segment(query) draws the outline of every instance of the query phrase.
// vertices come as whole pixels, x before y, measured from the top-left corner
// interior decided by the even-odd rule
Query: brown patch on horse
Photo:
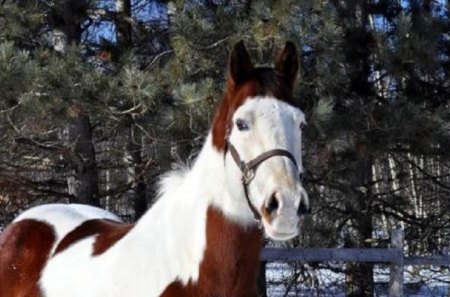
[[[90,236],[97,236],[94,243],[92,256],[96,256],[105,252],[128,233],[132,229],[134,225],[105,219],[94,219],[86,221],[67,234],[60,242],[57,247],[54,254],[55,255],[63,251],[75,243]]]
[[[231,126],[232,115],[234,114],[235,110],[241,106],[248,97],[253,97],[257,95],[259,87],[256,81],[251,81],[240,87],[237,91],[233,92],[233,96],[226,95],[217,110],[215,116],[213,120],[212,130],[213,140],[213,146],[217,148],[220,151],[226,151],[226,135],[231,131],[227,131]],[[231,94],[228,91],[227,94]]]
[[[56,240],[56,236],[53,228],[46,223],[30,219],[20,221],[16,222],[7,227],[0,235],[0,297],[38,297],[42,296],[38,283],[43,269],[50,255],[53,246]]]
[[[228,75],[226,91],[222,100],[217,109],[212,126],[213,146],[220,151],[226,151],[226,138],[232,125],[231,120],[234,113],[245,101],[248,98],[259,96],[270,96],[286,102],[292,105],[297,106],[293,96],[293,90],[299,64],[298,55],[295,45],[291,42],[287,42],[284,49],[277,54],[275,61],[275,68],[265,67],[260,67],[254,68],[249,55],[243,43],[239,42],[234,47],[230,54],[228,65]]]
[[[245,228],[236,223],[232,222],[228,219],[219,211],[211,207],[207,211],[207,225],[206,236],[207,244],[203,260],[200,266],[199,280],[195,283],[189,282],[185,287],[180,281],[175,281],[169,285],[161,295],[161,297],[202,297],[210,296],[221,297],[238,296],[253,297],[258,296],[257,291],[256,280],[259,263],[260,252],[262,247],[262,233],[258,228],[254,227]]]

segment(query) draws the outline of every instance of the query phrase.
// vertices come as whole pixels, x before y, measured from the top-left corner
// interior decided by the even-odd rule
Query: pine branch
[[[0,114],[7,113],[9,113],[13,111],[18,108],[21,104],[21,102],[20,102],[15,105],[7,109],[1,110],[0,109]]]
[[[441,176],[437,176],[430,173],[423,168],[421,167],[410,159],[406,157],[402,158],[409,164],[412,166],[427,177],[427,178],[431,179],[434,183],[445,189],[450,190],[450,185],[447,185],[441,182],[439,179],[443,177],[441,174]],[[398,159],[397,162],[400,162]]]
[[[162,52],[155,56],[151,61],[144,69],[147,70],[156,63],[158,62],[158,60],[165,56],[174,52],[173,48]]]

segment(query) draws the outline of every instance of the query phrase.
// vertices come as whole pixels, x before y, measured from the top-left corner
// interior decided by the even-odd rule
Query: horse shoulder
[[[160,296],[163,297],[173,297],[178,296],[191,297],[205,297],[212,296],[225,297],[229,296],[240,297],[257,297],[256,278],[262,241],[262,235],[260,230],[254,227],[244,227],[230,220],[220,211],[210,206],[207,211],[207,216],[206,237],[207,242],[203,257],[199,267],[200,271],[198,279],[194,281],[190,280],[186,285],[177,279],[168,285]]]

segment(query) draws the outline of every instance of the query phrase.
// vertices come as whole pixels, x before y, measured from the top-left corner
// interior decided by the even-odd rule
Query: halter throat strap
[[[234,146],[228,141],[228,147],[231,155],[233,159],[241,171],[242,173],[242,179],[241,179],[244,190],[246,201],[254,216],[255,220],[260,221],[262,216],[251,202],[249,196],[248,186],[255,176],[256,170],[260,164],[270,158],[277,156],[283,156],[289,158],[293,162],[294,166],[298,169],[297,163],[295,158],[289,151],[282,149],[273,149],[263,153],[250,161],[246,162],[241,159],[239,154]]]

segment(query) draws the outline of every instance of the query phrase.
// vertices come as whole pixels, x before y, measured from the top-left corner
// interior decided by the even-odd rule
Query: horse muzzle
[[[267,198],[261,208],[260,211],[262,215],[262,221],[266,234],[271,238],[275,240],[287,240],[299,235],[301,225],[306,215],[310,213],[309,201],[307,193],[302,186],[297,186],[295,191],[290,191],[286,192],[282,191],[276,191]]]

